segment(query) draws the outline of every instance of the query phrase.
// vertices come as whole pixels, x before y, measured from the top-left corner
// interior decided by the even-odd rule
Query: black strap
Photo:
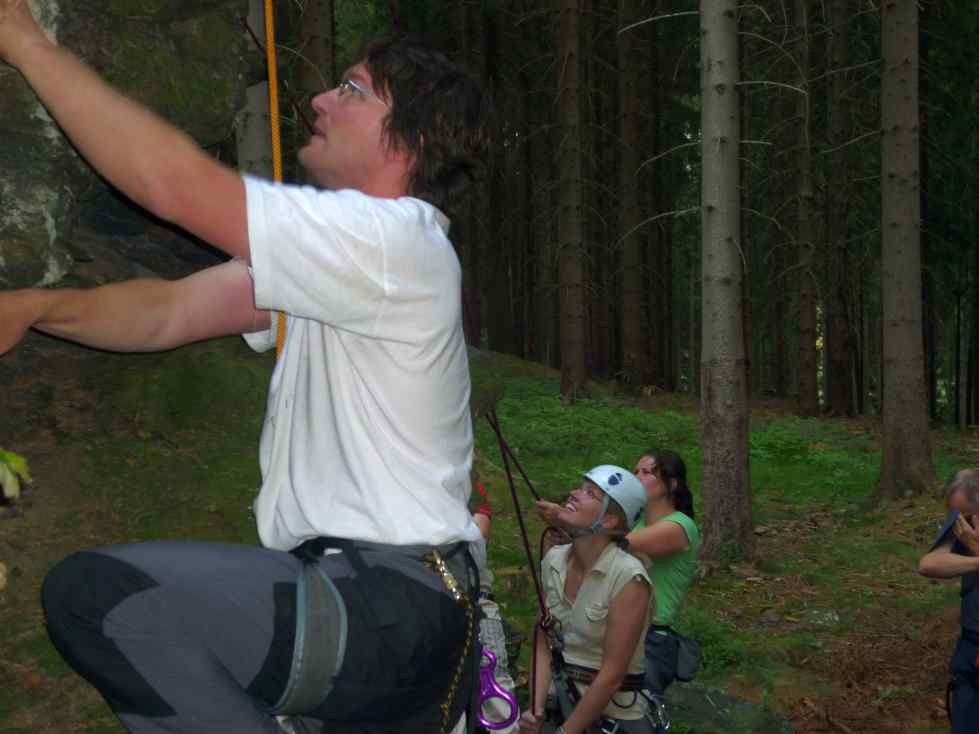
[[[302,559],[318,561],[327,549],[337,549],[343,551],[377,551],[394,553],[422,561],[426,555],[433,550],[437,550],[444,560],[448,561],[466,548],[467,543],[459,542],[437,546],[422,544],[402,545],[388,544],[328,536],[320,536],[308,539],[289,552]]]
[[[564,670],[569,679],[589,685],[593,682],[599,671],[596,669],[584,666],[563,662]],[[626,674],[618,690],[621,691],[638,691],[642,689],[644,680],[644,673]]]
[[[557,696],[562,725],[569,718],[580,700],[580,694],[576,686],[569,676],[567,670],[567,664],[560,650],[551,650],[552,679]]]

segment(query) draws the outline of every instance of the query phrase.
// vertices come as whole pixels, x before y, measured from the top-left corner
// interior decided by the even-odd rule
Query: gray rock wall
[[[109,80],[193,136],[203,146],[215,146],[233,140],[235,113],[243,101],[245,88],[262,72],[262,56],[250,48],[239,18],[247,14],[248,0],[67,0],[31,0],[36,13],[48,32],[94,67]],[[78,249],[72,243],[75,225],[89,201],[93,207],[104,201],[103,184],[71,148],[17,71],[0,65],[0,289],[58,283],[71,269]]]

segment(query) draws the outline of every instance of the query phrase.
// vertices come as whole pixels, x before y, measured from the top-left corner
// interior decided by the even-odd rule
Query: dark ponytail
[[[686,473],[686,467],[681,457],[673,451],[656,449],[650,449],[642,454],[643,457],[648,457],[654,460],[660,472],[660,476],[670,493],[675,509],[685,514],[692,519],[695,519],[694,505],[692,493],[687,484]]]

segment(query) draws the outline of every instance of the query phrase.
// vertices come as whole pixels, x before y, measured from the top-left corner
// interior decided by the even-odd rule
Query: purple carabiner
[[[496,655],[490,650],[484,647],[481,654],[488,661],[480,666],[480,683],[479,710],[477,718],[481,726],[494,731],[509,727],[516,721],[520,713],[515,694],[500,686],[495,677],[495,669],[497,661]],[[508,705],[511,713],[502,721],[493,721],[487,718],[483,711],[483,705],[488,701],[495,698],[504,700]]]

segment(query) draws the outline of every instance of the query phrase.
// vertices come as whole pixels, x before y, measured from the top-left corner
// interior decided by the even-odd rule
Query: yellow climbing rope
[[[274,15],[274,0],[265,0],[265,28],[266,40],[265,44],[267,61],[269,94],[269,112],[272,148],[273,180],[277,182],[282,182],[282,161],[277,68]],[[283,348],[286,332],[286,315],[280,311],[277,316],[276,354],[280,357]]]

